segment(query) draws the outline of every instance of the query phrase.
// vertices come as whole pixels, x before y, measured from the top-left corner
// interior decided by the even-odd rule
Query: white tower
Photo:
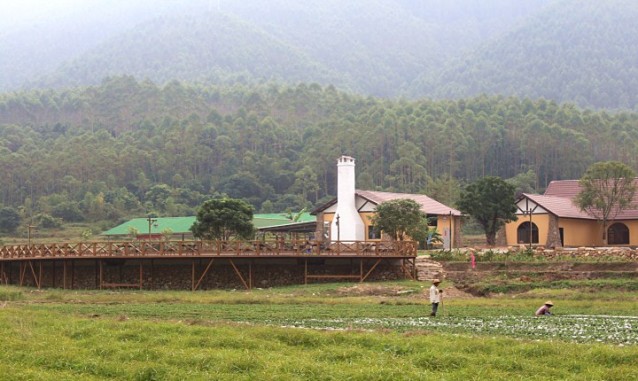
[[[355,159],[348,156],[341,156],[338,160],[337,166],[338,170],[338,179],[337,208],[331,224],[331,241],[361,241],[365,240],[365,227],[356,208],[355,199]]]

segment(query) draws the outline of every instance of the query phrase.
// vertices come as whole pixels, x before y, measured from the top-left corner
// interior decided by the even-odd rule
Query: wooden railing
[[[117,242],[112,241],[18,245],[7,245],[0,247],[0,260],[31,259],[97,258],[111,257],[115,258],[130,257],[172,257],[227,256],[239,257],[270,256],[359,256],[386,257],[413,257],[417,255],[416,243],[412,241],[338,241],[321,243],[312,241],[194,241],[139,241]]]

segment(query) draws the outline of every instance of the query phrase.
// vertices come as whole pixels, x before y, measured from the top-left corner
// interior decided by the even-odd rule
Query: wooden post
[[[63,261],[63,289],[66,289],[67,270],[67,263],[66,259],[64,260]]]
[[[308,271],[307,257],[306,259],[305,257],[304,262],[305,260],[304,277],[304,284],[307,285]]]
[[[141,259],[140,258],[139,271],[139,289],[142,290],[143,288],[143,263]]]
[[[103,287],[103,265],[101,260],[97,261],[99,265],[99,289],[101,290]]]
[[[193,258],[192,263],[192,291],[195,291],[195,261]]]

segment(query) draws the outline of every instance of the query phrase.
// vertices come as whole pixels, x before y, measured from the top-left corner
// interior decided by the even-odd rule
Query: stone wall
[[[443,279],[444,277],[443,267],[441,263],[422,256],[416,258],[417,280],[422,281],[430,281],[434,279]]]

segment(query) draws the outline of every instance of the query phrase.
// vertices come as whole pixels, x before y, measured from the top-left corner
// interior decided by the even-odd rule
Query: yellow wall
[[[563,218],[559,220],[559,228],[563,229],[564,234],[563,238],[565,247],[586,246],[599,246],[603,245],[602,238],[602,225],[594,220],[571,219]]]
[[[366,242],[368,239],[368,227],[372,225],[371,218],[376,214],[373,212],[363,212],[359,214],[365,227],[364,235]],[[450,223],[449,216],[438,216],[437,223],[437,232],[443,236],[444,229],[449,227]],[[331,225],[333,218],[334,220],[335,213],[324,213],[324,221]],[[452,233],[456,231],[457,224],[459,224],[459,217],[452,216],[452,221],[451,225],[452,229]],[[453,240],[457,240],[457,237],[453,236]],[[375,239],[373,241],[377,241],[380,239]]]
[[[630,245],[633,246],[638,246],[638,221],[634,220],[630,220],[632,221],[618,221],[616,222],[621,222],[625,224],[629,229],[630,235]]]
[[[602,233],[602,226],[598,221],[594,220],[559,218],[558,223],[558,227],[563,229],[563,246],[568,247],[591,246],[603,246]],[[546,245],[550,216],[547,214],[537,214],[532,216],[532,222],[539,228],[539,245]],[[505,227],[508,245],[517,245],[517,228],[524,222],[530,221],[528,216],[519,216],[518,220],[507,223]],[[634,220],[628,221],[613,221],[612,223],[619,222],[624,224],[628,227],[630,234],[630,246],[638,246],[638,221]]]
[[[532,214],[531,222],[537,226],[538,230],[538,238],[539,240],[538,245],[546,245],[549,226],[549,222],[550,216],[547,214]],[[530,216],[518,215],[518,220],[507,223],[505,226],[507,241],[507,245],[517,245],[521,243],[516,241],[518,236],[517,232],[518,228],[522,223],[530,221]]]

